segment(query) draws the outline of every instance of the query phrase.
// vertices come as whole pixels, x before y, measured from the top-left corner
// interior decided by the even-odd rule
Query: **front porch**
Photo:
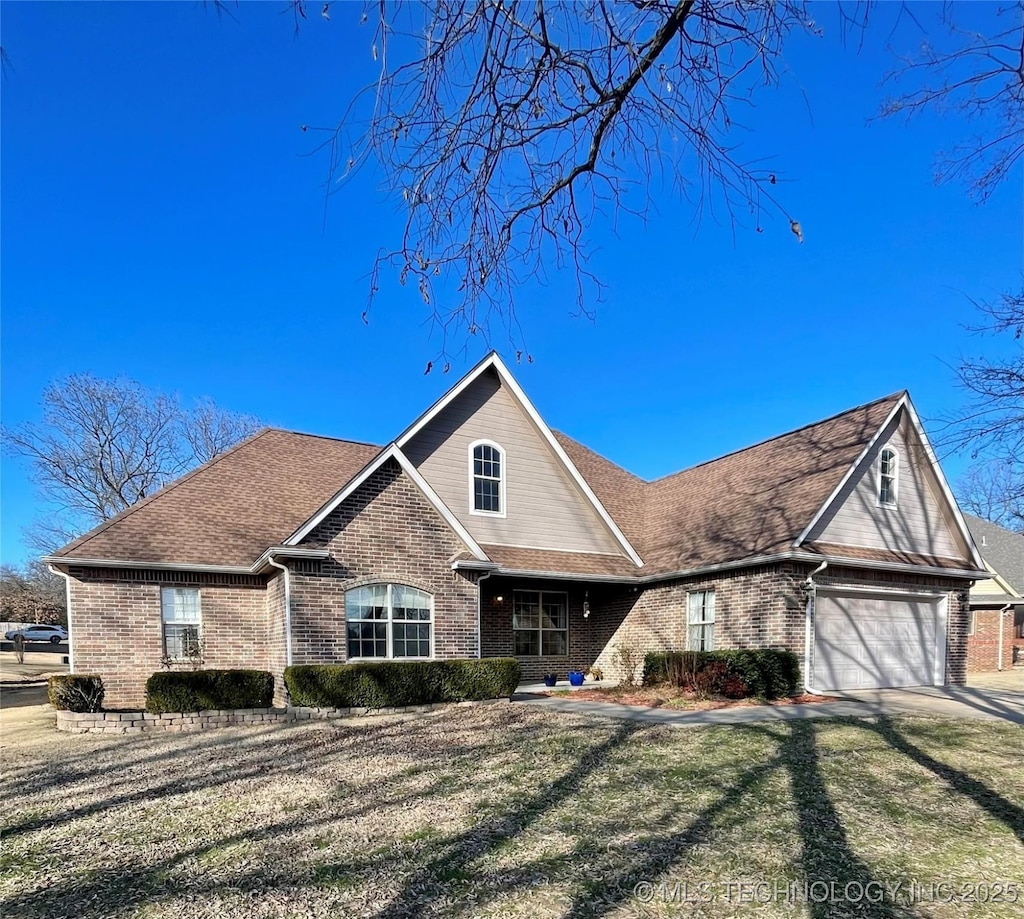
[[[543,683],[544,675],[555,674],[558,689],[570,689],[568,674],[570,670],[588,671],[595,666],[603,670],[603,679],[597,683],[588,676],[582,688],[616,684],[622,676],[616,646],[630,643],[629,628],[623,628],[627,616],[636,604],[641,592],[634,586],[595,582],[492,576],[481,583],[480,609],[481,653],[482,657],[516,657],[522,668],[522,691],[551,691]],[[638,646],[638,676],[642,669],[642,655]]]

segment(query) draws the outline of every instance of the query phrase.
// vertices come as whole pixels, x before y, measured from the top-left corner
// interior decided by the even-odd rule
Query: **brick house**
[[[907,394],[899,393],[664,478],[646,482],[548,426],[496,354],[489,355],[386,448],[268,428],[76,540],[47,560],[67,578],[73,671],[101,673],[111,707],[139,704],[145,679],[163,666],[179,667],[199,647],[206,667],[259,667],[280,676],[288,663],[515,655],[527,680],[597,664],[610,676],[620,675],[618,650],[781,647],[799,654],[807,687],[821,689],[965,682],[970,585],[985,572]]]
[[[1013,532],[984,519],[970,515],[963,515],[988,572],[988,577],[977,581],[970,591],[971,616],[968,641],[968,672],[979,672],[1008,669],[1016,664],[1024,668],[1024,535]]]

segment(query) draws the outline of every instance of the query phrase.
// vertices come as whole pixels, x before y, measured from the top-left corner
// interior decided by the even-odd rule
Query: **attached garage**
[[[944,594],[849,591],[818,589],[815,601],[813,627],[812,687],[819,690],[839,690],[937,685],[945,683],[946,599]]]

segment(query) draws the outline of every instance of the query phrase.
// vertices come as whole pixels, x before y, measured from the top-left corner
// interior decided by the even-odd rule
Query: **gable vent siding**
[[[478,542],[621,555],[621,549],[524,413],[492,374],[484,375],[439,414],[403,448],[405,454]],[[506,505],[504,517],[471,514],[469,484],[469,444],[479,440],[493,441],[505,449]]]

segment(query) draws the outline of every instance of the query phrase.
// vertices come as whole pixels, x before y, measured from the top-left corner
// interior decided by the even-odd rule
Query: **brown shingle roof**
[[[615,555],[522,548],[492,544],[480,545],[489,558],[504,570],[538,572],[577,575],[592,575],[616,577],[635,577],[640,571],[629,558]]]
[[[821,507],[904,394],[900,392],[648,484],[644,549],[645,573],[670,572],[787,551]]]
[[[804,547],[827,556],[869,561],[916,565],[954,570],[972,569],[973,565],[967,560],[959,560],[896,550],[886,550],[818,542],[806,543]]]
[[[553,434],[628,541],[643,556],[645,498],[647,486],[645,481],[561,432],[554,430]]]
[[[210,565],[249,566],[269,547],[286,539],[380,451],[376,446],[273,429],[266,429],[150,496],[59,551],[61,557]]]
[[[639,570],[624,556],[527,549],[490,545],[482,547],[491,559],[505,569],[623,577],[648,577],[788,551],[904,394],[898,393],[745,449],[652,482],[642,480],[565,435],[555,436],[646,565]],[[377,446],[270,429],[247,440],[61,550],[62,557],[162,563],[249,566],[270,546],[280,544],[380,452]],[[854,555],[841,547],[811,547],[832,554]],[[909,562],[946,566],[935,559],[905,559]],[[876,560],[898,560],[890,554]]]

